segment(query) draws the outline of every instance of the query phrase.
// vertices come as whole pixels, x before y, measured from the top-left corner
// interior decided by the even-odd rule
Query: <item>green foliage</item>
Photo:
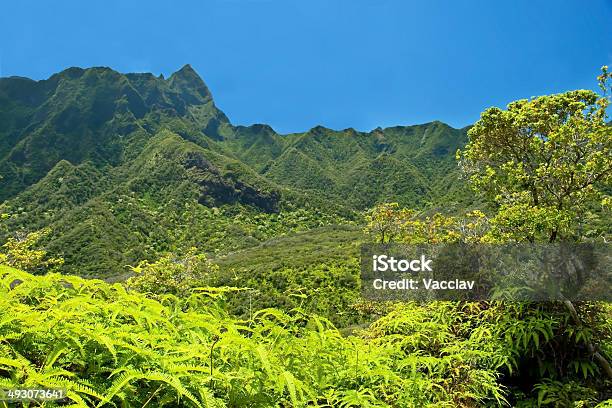
[[[578,90],[555,95],[542,96],[529,100],[521,100],[510,103],[506,110],[490,108],[483,112],[480,119],[468,132],[470,140],[464,151],[458,153],[463,169],[469,177],[472,185],[499,206],[498,217],[501,240],[553,241],[557,238],[578,240],[585,220],[584,214],[594,202],[601,200],[604,189],[612,179],[612,128],[606,122],[606,109],[609,104],[608,96],[586,90]],[[604,73],[600,78],[602,89],[606,89],[609,76],[604,69]]]
[[[344,338],[327,320],[296,310],[287,313],[274,309],[259,310],[249,320],[235,320],[225,313],[221,296],[222,289],[202,289],[182,299],[169,294],[155,301],[133,291],[126,291],[121,285],[57,274],[36,277],[3,266],[0,270],[0,309],[6,311],[0,323],[0,349],[5,357],[0,360],[0,386],[18,386],[66,387],[69,399],[78,404],[93,406],[174,406],[180,402],[184,406],[376,406],[412,407],[436,403],[450,405],[457,400],[486,402],[503,398],[502,388],[497,385],[495,372],[467,363],[462,366],[475,384],[458,387],[441,376],[447,368],[435,369],[426,356],[415,367],[413,363],[419,352],[410,357],[404,351],[402,344],[386,336]],[[451,352],[457,358],[466,351],[458,348]]]
[[[415,212],[404,208],[400,208],[399,203],[381,203],[366,213],[366,227],[364,232],[374,237],[377,242],[384,243],[391,242],[401,233],[404,226],[409,220],[415,216]]]
[[[241,286],[249,289],[247,295],[240,293],[228,295],[228,310],[237,315],[247,317],[252,316],[254,310],[263,308],[276,307],[286,311],[296,308],[323,316],[339,327],[345,327],[367,321],[370,316],[365,315],[359,311],[356,306],[360,301],[359,292],[360,288],[359,273],[359,265],[357,259],[347,261],[312,264],[307,267],[288,267],[271,270],[266,273],[240,274],[235,273],[231,279],[220,279],[216,284],[232,284]]]
[[[201,288],[181,297],[168,294],[154,300],[120,285],[59,274],[36,276],[0,266],[0,352],[0,387],[35,386],[66,388],[73,403],[90,406],[219,406],[344,406],[348,407],[481,406],[513,405],[534,406],[539,402],[544,406],[573,403],[590,406],[601,397],[593,386],[602,380],[595,365],[581,358],[585,336],[607,336],[606,347],[610,348],[610,324],[592,309],[592,330],[581,334],[570,331],[562,312],[500,303],[460,303],[440,302],[428,305],[402,304],[357,336],[344,337],[328,321],[297,308],[287,312],[276,309],[255,310],[250,318],[242,320],[229,316],[223,298],[233,290],[228,288]],[[560,341],[573,343],[573,355],[560,356],[548,351]],[[531,390],[521,382],[536,371],[550,375]],[[562,366],[566,374],[557,378],[549,369]],[[515,388],[524,390],[526,396],[517,401]]]
[[[382,203],[375,207],[366,214],[366,225],[364,232],[373,240],[380,243],[391,242],[397,242],[413,244],[460,242],[492,242],[491,225],[485,214],[479,210],[471,211],[461,215],[451,216],[436,212],[430,215],[419,214],[416,210],[401,208],[398,203]]]
[[[247,294],[228,294],[228,309],[238,316],[249,317],[253,310],[271,307],[279,307],[286,311],[298,307],[308,312],[323,316],[338,326],[343,327],[369,320],[370,313],[363,313],[355,307],[359,302],[359,266],[356,260],[358,256],[360,244],[364,238],[357,227],[347,226],[324,226],[297,233],[280,236],[254,247],[218,256],[212,260],[220,265],[220,273],[210,282],[216,286],[238,286],[250,288]]]
[[[586,233],[584,227],[591,228],[599,223],[590,211],[600,203],[605,212],[606,192],[612,179],[612,128],[606,122],[606,109],[609,104],[607,67],[603,67],[603,73],[599,78],[603,96],[591,91],[581,90],[513,102],[504,110],[493,108],[487,109],[468,133],[470,140],[465,150],[457,155],[475,190],[485,195],[496,207],[496,212],[489,220],[488,242],[505,242],[526,241],[533,242],[578,241],[594,238],[592,232]],[[592,320],[599,318],[598,313],[587,306],[585,312],[568,300],[563,300],[561,317],[566,326],[563,333],[565,337],[557,338],[547,355],[573,357],[569,359],[571,368],[585,380],[599,369],[607,382],[612,381],[612,369],[609,356],[597,346],[598,342],[606,343],[610,340],[607,332],[594,333],[598,327]],[[588,401],[594,390],[574,382],[566,373],[570,368],[556,361],[540,369],[538,404],[564,405],[580,395]],[[555,304],[545,310],[553,320],[556,314]],[[609,310],[604,307],[603,314],[604,322],[610,319]],[[578,343],[583,347],[584,355],[575,354]],[[530,342],[528,338],[523,340],[525,346]],[[562,381],[556,381],[558,376],[565,377]]]
[[[471,386],[481,391],[493,383],[485,381],[487,375],[480,377],[462,372],[472,366],[494,368],[509,391],[506,395],[512,406],[538,406],[555,407],[578,406],[593,407],[597,401],[601,401],[610,382],[602,377],[600,368],[587,356],[586,345],[591,337],[601,338],[607,349],[612,341],[610,326],[611,307],[607,304],[584,304],[579,307],[589,328],[578,331],[569,322],[564,306],[544,304],[536,305],[496,302],[465,303],[451,302],[436,302],[423,307],[416,307],[410,304],[398,305],[396,309],[373,324],[368,331],[369,335],[387,342],[399,342],[407,358],[412,358],[415,364],[428,364],[428,369],[444,370],[442,376],[445,380],[441,385],[454,384],[468,395],[472,395]],[[465,401],[455,400],[456,406],[465,406]],[[452,354],[458,350],[465,350],[460,356]],[[479,378],[478,382],[470,383],[469,379]]]
[[[155,262],[142,261],[136,266],[130,268],[137,275],[128,279],[126,283],[127,287],[134,290],[145,293],[150,293],[159,295],[170,294],[181,297],[189,294],[192,288],[210,285],[210,276],[218,271],[218,266],[210,262],[204,254],[198,254],[196,248],[190,248],[184,256],[180,260],[171,254],[167,254]]]
[[[0,248],[0,264],[5,264],[31,272],[42,272],[55,270],[61,266],[64,262],[62,258],[52,257],[47,257],[47,251],[35,248],[41,239],[50,234],[50,229],[45,229],[30,233],[24,236],[10,237]]]

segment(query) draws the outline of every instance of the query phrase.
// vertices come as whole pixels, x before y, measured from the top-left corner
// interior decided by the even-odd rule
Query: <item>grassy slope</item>
[[[249,248],[232,252],[213,258],[214,262],[220,265],[223,271],[229,274],[240,273],[262,273],[288,267],[293,268],[302,268],[309,265],[343,260],[357,257],[359,253],[359,246],[364,238],[361,231],[358,227],[349,225],[339,225],[314,228],[310,230],[273,238]]]

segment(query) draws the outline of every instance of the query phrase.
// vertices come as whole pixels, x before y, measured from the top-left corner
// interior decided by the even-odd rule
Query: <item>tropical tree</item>
[[[590,90],[579,90],[511,102],[505,111],[494,106],[483,112],[480,119],[468,132],[469,142],[465,149],[457,154],[462,168],[477,192],[483,193],[497,209],[494,223],[495,233],[501,240],[554,242],[560,239],[576,241],[584,240],[584,223],[593,221],[586,214],[605,199],[612,177],[612,128],[607,122],[606,109],[610,103],[608,88],[611,75],[604,66],[603,73],[599,78],[602,95]]]
[[[0,264],[4,264],[30,272],[37,273],[55,270],[61,266],[65,261],[59,257],[51,257],[47,256],[47,251],[39,248],[39,244],[42,239],[52,232],[47,228],[42,230],[29,233],[19,233],[14,236],[9,238],[0,248]]]
[[[219,270],[218,266],[207,259],[206,255],[197,253],[197,249],[192,247],[187,252],[184,256],[179,257],[172,254],[167,254],[163,256],[158,260],[154,262],[150,262],[145,260],[130,269],[136,274],[126,282],[128,288],[141,292],[155,294],[170,294],[180,296],[185,296],[195,287],[209,286],[211,275],[216,274]]]
[[[379,243],[385,243],[392,242],[401,232],[404,225],[416,215],[416,211],[401,208],[397,202],[391,203],[382,203],[376,206],[366,213],[366,227],[364,231],[368,234],[375,237]]]
[[[483,112],[480,119],[468,133],[469,142],[465,149],[457,154],[462,167],[475,190],[489,199],[496,211],[490,222],[489,238],[503,242],[513,241],[546,242],[569,241],[576,242],[585,241],[585,223],[593,223],[593,217],[586,216],[600,203],[605,204],[609,199],[606,195],[612,179],[612,127],[607,121],[606,110],[610,103],[610,74],[604,66],[599,81],[602,94],[589,90],[579,90],[511,102],[505,110],[494,107]],[[608,377],[612,380],[612,369],[607,359],[590,339],[586,344],[588,352],[599,364]],[[564,304],[578,329],[584,324],[572,301],[564,300]]]

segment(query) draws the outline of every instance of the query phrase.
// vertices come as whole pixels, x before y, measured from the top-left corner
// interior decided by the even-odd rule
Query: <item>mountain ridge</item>
[[[212,94],[203,79],[192,66],[191,64],[187,63],[166,78],[163,74],[156,75],[150,72],[142,72],[122,73],[109,66],[94,66],[85,68],[77,66],[69,67],[59,72],[52,74],[47,78],[43,79],[33,79],[25,76],[15,75],[0,77],[0,82],[4,80],[24,80],[28,82],[35,83],[50,81],[54,80],[56,77],[60,78],[64,76],[74,77],[78,73],[84,73],[87,71],[108,71],[131,78],[146,77],[157,80],[170,81],[173,76],[182,75],[190,76],[197,81],[202,83],[208,95],[212,100]],[[286,133],[279,133],[275,131],[271,125],[257,122],[250,124],[236,124],[235,127],[266,127],[278,134],[282,136],[305,133],[320,128],[325,130],[338,132],[345,131],[347,132],[354,131],[358,133],[371,133],[377,130],[385,130],[389,129],[413,126],[426,126],[436,124],[441,124],[455,130],[467,130],[471,125],[460,127],[454,127],[440,120],[435,119],[428,122],[409,124],[402,124],[387,126],[383,128],[379,126],[369,130],[361,130],[351,127],[340,129],[330,128],[319,124],[303,131],[298,131]]]
[[[0,78],[0,211],[11,214],[8,224],[11,230],[32,230],[49,227],[53,232],[45,244],[51,252],[65,257],[67,271],[94,276],[118,275],[125,272],[125,266],[166,251],[194,245],[206,252],[220,253],[256,245],[275,236],[325,225],[349,223],[359,219],[362,211],[384,200],[424,210],[440,208],[449,211],[469,205],[471,198],[458,178],[454,154],[467,140],[465,129],[457,129],[438,121],[412,126],[396,126],[364,132],[353,129],[334,130],[318,125],[304,132],[280,134],[267,124],[234,125],[216,105],[207,85],[189,64],[166,78],[148,73],[122,74],[107,67],[69,68],[40,81],[17,78]],[[120,255],[121,247],[130,249]]]

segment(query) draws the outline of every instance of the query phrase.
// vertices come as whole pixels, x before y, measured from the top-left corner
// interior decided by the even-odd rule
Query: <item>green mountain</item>
[[[361,212],[379,202],[392,201],[424,210],[439,209],[450,212],[470,204],[471,197],[459,179],[453,154],[467,141],[466,129],[454,129],[440,122],[359,132],[353,129],[335,131],[319,126],[302,133],[280,135],[267,125],[234,126],[216,106],[208,87],[188,64],[167,79],[143,73],[121,74],[109,68],[70,68],[41,81],[18,77],[0,78],[0,212],[9,213],[8,231],[29,231],[50,227],[52,231],[44,243],[51,253],[65,257],[65,272],[102,277],[119,277],[141,259],[151,259],[166,251],[178,251],[194,245],[220,259],[236,251],[257,247],[271,239],[329,226],[359,223]]]

